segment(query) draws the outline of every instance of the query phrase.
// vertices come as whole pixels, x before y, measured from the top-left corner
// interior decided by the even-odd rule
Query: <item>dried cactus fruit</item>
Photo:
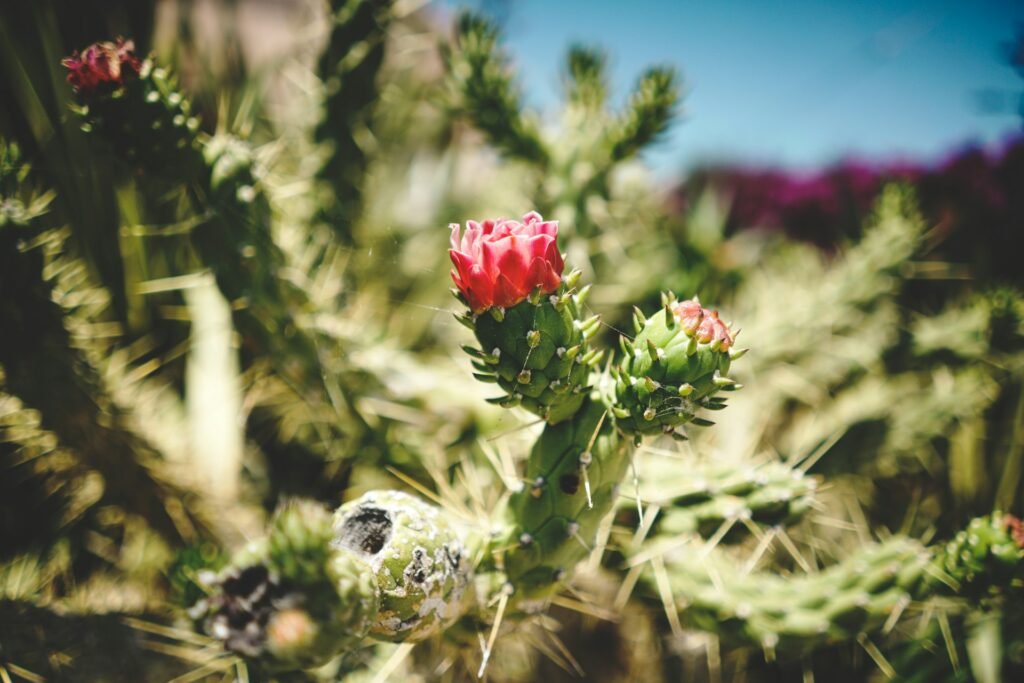
[[[404,493],[393,491],[372,491],[338,509],[335,514],[333,547],[360,558],[372,567],[380,591],[380,608],[369,634],[378,639],[393,641],[416,641],[425,638],[450,624],[461,613],[463,593],[469,582],[472,570],[466,549],[455,526],[450,522],[443,510]]]

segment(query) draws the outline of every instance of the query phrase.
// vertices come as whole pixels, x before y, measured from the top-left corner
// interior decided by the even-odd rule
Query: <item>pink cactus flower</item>
[[[693,299],[677,302],[672,305],[671,309],[679,323],[688,334],[694,336],[702,343],[718,342],[722,351],[727,351],[734,344],[734,339],[727,325],[720,319],[717,311],[712,311],[702,307],[698,299],[694,297]]]
[[[69,71],[67,80],[79,95],[87,97],[101,90],[112,91],[123,86],[127,80],[138,76],[142,65],[141,61],[134,53],[134,42],[119,37],[115,42],[99,42],[88,46],[80,55],[76,50],[72,55],[61,62]]]
[[[1004,518],[1005,527],[1010,533],[1012,538],[1019,548],[1024,549],[1024,522],[1019,518],[1013,515],[1007,514]]]
[[[545,221],[536,211],[525,214],[521,222],[505,219],[467,222],[465,231],[462,235],[460,224],[451,224],[451,246],[449,253],[455,268],[452,272],[452,277],[458,289],[474,313],[478,314],[495,306],[507,308],[522,302],[536,289],[547,295],[559,287],[564,266],[564,262],[556,244],[558,221]]]

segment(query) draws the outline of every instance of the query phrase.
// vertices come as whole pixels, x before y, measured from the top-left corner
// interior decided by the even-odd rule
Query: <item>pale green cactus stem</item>
[[[663,557],[680,619],[685,625],[715,633],[728,644],[763,648],[769,659],[779,653],[797,655],[811,651],[826,644],[851,640],[862,634],[886,629],[916,597],[931,565],[931,554],[919,542],[901,537],[895,537],[882,543],[862,549],[838,564],[819,572],[789,577],[755,571],[746,573],[735,559],[720,551],[685,546]]]
[[[467,314],[458,318],[474,331],[481,348],[463,347],[474,359],[475,377],[480,381],[497,383],[507,394],[491,401],[506,407],[521,406],[553,424],[571,417],[580,408],[589,389],[590,374],[601,358],[603,352],[590,349],[590,340],[601,326],[597,316],[583,317],[582,310],[590,287],[577,289],[580,272],[575,270],[564,277],[560,288],[549,295],[537,294],[508,309],[492,308],[476,316]]]
[[[690,463],[682,468],[677,460],[659,460],[644,464],[641,486],[645,498],[661,509],[652,533],[665,538],[696,534],[704,538],[717,537],[726,542],[747,538],[746,526],[750,523],[763,526],[790,525],[800,520],[813,507],[818,480],[780,462],[769,462],[756,467],[728,462],[710,462]]]
[[[916,540],[900,536],[861,549],[839,563],[819,572],[787,577],[754,571],[745,572],[732,556],[722,550],[688,546],[668,552],[663,558],[680,620],[688,626],[712,632],[731,644],[763,648],[767,654],[801,655],[829,643],[841,642],[892,630],[908,605],[938,597],[963,597],[971,607],[979,606],[979,598],[997,598],[1024,589],[1024,537],[1016,518],[997,513],[974,520],[947,545],[929,549]]]

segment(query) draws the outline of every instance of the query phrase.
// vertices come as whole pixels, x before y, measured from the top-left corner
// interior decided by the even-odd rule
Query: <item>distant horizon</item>
[[[908,162],[933,164],[967,146],[998,148],[1022,133],[1019,105],[1024,82],[1000,53],[1002,45],[1011,43],[1024,20],[1024,4],[986,0],[966,8],[957,3],[920,1],[811,3],[807,0],[786,0],[772,5],[736,0],[714,4],[647,0],[633,3],[627,12],[620,4],[598,0],[543,3],[535,0],[459,2],[444,0],[439,6],[449,13],[466,6],[494,15],[504,24],[503,43],[517,70],[526,103],[546,115],[556,112],[560,101],[559,80],[567,47],[576,42],[603,47],[609,52],[612,101],[621,105],[640,72],[651,64],[672,64],[682,72],[685,93],[681,115],[660,144],[644,156],[660,178],[680,177],[696,165],[730,164],[812,171],[850,159],[874,163]]]

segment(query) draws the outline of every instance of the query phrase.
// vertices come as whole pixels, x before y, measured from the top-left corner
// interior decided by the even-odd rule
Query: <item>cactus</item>
[[[1024,525],[1017,517],[996,512],[986,517],[975,518],[937,553],[936,565],[953,580],[953,587],[946,586],[951,591],[974,602],[990,600],[1014,591],[1019,595],[1024,586]]]

